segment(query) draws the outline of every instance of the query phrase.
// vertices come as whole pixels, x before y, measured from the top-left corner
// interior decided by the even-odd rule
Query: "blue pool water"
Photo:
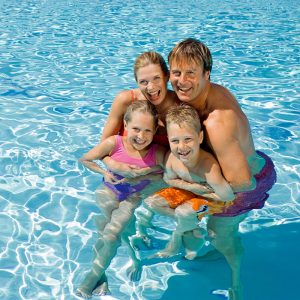
[[[0,298],[9,300],[24,299],[77,299],[74,290],[90,266],[91,250],[96,238],[94,216],[100,213],[92,198],[101,178],[78,165],[78,158],[98,141],[113,99],[117,92],[135,87],[132,68],[135,57],[143,51],[152,50],[160,52],[166,58],[172,47],[181,39],[195,37],[204,41],[211,49],[214,60],[212,81],[225,85],[234,93],[250,121],[256,148],[265,152],[273,158],[279,178],[264,209],[253,211],[241,226],[241,230],[245,253],[242,272],[245,300],[298,300],[300,235],[299,200],[299,184],[300,54],[300,6],[297,0],[234,0],[141,1],[35,0],[0,2],[0,160]],[[109,278],[112,296],[104,299],[163,299],[167,300],[192,299],[225,299],[230,282],[228,265],[222,260],[210,262],[185,261],[178,256],[169,260],[153,261],[146,260],[140,282],[134,284],[128,280],[126,269],[130,263],[126,246],[121,246],[107,273]],[[156,216],[154,222],[158,229],[151,231],[156,249],[142,252],[145,257],[163,246],[175,224],[165,218]]]

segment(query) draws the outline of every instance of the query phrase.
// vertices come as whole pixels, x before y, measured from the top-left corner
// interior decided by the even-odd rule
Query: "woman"
[[[154,138],[155,143],[168,147],[168,141],[165,126],[165,116],[169,108],[175,104],[180,103],[174,91],[168,89],[167,85],[169,78],[169,71],[165,61],[161,55],[155,52],[145,52],[136,58],[134,66],[134,75],[139,88],[123,91],[117,95],[112,104],[110,113],[107,120],[106,126],[104,127],[101,139],[102,140],[116,134],[124,134],[122,123],[123,117],[127,108],[133,101],[146,100],[150,101],[157,109],[159,116],[159,127]],[[107,157],[103,160],[110,169],[119,174],[129,178],[135,177],[140,175],[144,175],[141,170],[133,166],[118,163]]]
[[[158,144],[169,147],[165,125],[165,117],[167,112],[170,107],[180,103],[174,91],[168,89],[167,86],[169,78],[169,71],[165,61],[161,55],[155,52],[145,52],[136,58],[134,66],[134,74],[138,87],[132,90],[126,90],[119,93],[112,103],[111,110],[101,136],[101,141],[111,136],[118,134],[122,135],[126,134],[123,127],[123,118],[128,107],[133,101],[147,100],[155,106],[158,113],[158,128],[154,137],[153,141]],[[114,160],[108,156],[102,160],[112,172],[128,178],[132,178],[146,174],[145,169],[132,165],[122,163]],[[110,293],[107,280],[104,272],[93,292],[94,295],[105,295]],[[145,228],[151,220],[151,213],[146,220],[144,226],[140,224],[139,229],[142,236],[144,235]],[[138,280],[141,271],[136,270],[131,272],[131,279]],[[112,178],[110,183],[118,183],[118,178]],[[159,190],[162,186],[158,186]]]

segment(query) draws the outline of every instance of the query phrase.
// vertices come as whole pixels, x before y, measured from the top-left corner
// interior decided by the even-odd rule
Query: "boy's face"
[[[194,161],[198,159],[198,157],[201,141],[202,143],[202,133],[198,134],[198,132],[193,128],[184,123],[180,126],[174,123],[169,124],[167,129],[168,133],[168,137],[171,151],[173,155],[185,164]]]

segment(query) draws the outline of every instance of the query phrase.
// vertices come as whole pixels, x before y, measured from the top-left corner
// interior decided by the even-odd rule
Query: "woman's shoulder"
[[[137,89],[125,90],[124,90],[118,93],[115,98],[114,101],[114,103],[121,104],[126,104],[127,106],[137,100],[144,100],[145,98],[140,90],[141,89],[135,88]]]

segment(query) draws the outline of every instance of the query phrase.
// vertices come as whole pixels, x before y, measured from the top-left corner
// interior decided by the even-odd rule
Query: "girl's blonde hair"
[[[148,113],[152,116],[153,116],[154,123],[154,127],[155,129],[158,125],[158,113],[154,105],[150,102],[146,100],[137,100],[135,101],[129,105],[125,113],[123,120],[127,123],[131,121],[132,115],[133,112],[138,111],[144,113]]]

